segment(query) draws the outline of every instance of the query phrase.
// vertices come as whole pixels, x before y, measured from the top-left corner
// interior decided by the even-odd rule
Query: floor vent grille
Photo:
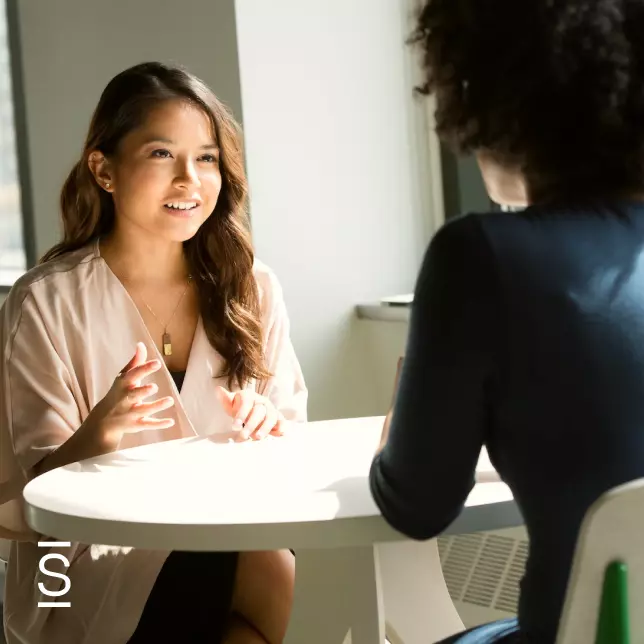
[[[462,535],[440,537],[438,541],[439,553],[446,583],[453,601],[460,601],[479,606],[516,614],[518,609],[519,587],[524,571],[528,553],[528,541],[522,539],[488,533],[478,533]]]

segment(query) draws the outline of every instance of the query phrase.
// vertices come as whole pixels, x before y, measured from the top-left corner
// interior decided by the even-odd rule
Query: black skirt
[[[162,642],[189,642],[195,644],[220,642],[224,636],[230,613],[239,553],[173,551],[166,559],[147,601],[138,625],[128,644],[158,644]]]

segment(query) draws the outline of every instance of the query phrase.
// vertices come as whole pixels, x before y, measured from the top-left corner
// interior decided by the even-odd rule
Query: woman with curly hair
[[[470,213],[447,223],[432,239],[417,281],[406,355],[395,402],[371,471],[372,493],[387,521],[416,540],[436,537],[458,516],[472,487],[480,449],[485,445],[498,472],[509,485],[525,520],[531,547],[521,590],[518,618],[488,625],[449,639],[449,643],[522,642],[552,644],[555,640],[580,525],[589,506],[607,489],[644,476],[644,38],[644,0],[430,0],[422,10],[412,39],[422,50],[426,82],[420,92],[435,94],[437,134],[459,152],[476,154],[491,198],[499,203],[528,207],[520,212]]]
[[[285,420],[305,421],[307,393],[289,335],[289,324],[279,283],[269,268],[254,258],[246,212],[247,190],[240,133],[231,115],[203,82],[181,68],[144,62],[112,78],[98,102],[81,156],[61,190],[64,239],[14,285],[0,313],[0,536],[11,543],[6,580],[5,629],[9,644],[156,644],[160,642],[278,644],[286,631],[292,599],[294,560],[290,551],[227,553],[148,550],[75,543],[38,548],[40,536],[29,529],[22,514],[21,491],[30,479],[46,471],[112,451],[172,439],[217,434],[243,441],[281,435]],[[38,563],[45,554],[69,563],[52,570],[68,575],[71,586],[59,593],[63,581],[44,575]],[[39,601],[52,602],[40,590],[43,586],[70,604],[64,611],[37,606]]]

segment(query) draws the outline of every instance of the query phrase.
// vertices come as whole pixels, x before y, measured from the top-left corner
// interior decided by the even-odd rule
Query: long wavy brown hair
[[[248,189],[244,166],[240,129],[231,114],[204,82],[181,68],[150,62],[137,65],[122,72],[112,79],[103,92],[93,116],[80,160],[76,163],[64,184],[60,199],[64,232],[63,239],[44,255],[40,262],[46,262],[86,246],[112,230],[116,218],[112,197],[100,188],[89,168],[88,159],[92,151],[99,150],[107,157],[114,155],[124,137],[144,122],[148,114],[163,101],[181,99],[201,108],[210,120],[219,145],[222,186],[215,209],[193,238],[184,243],[184,251],[197,286],[200,312],[209,342],[225,361],[221,377],[227,376],[229,388],[236,384],[241,387],[252,378],[265,379],[271,375],[265,367],[258,287],[253,272],[254,258],[246,206]]]

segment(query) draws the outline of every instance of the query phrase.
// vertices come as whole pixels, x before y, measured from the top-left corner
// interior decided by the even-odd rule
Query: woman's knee
[[[285,636],[292,607],[295,571],[295,558],[289,550],[245,552],[240,553],[233,595],[232,609],[240,614],[256,628],[270,644],[280,644]]]

